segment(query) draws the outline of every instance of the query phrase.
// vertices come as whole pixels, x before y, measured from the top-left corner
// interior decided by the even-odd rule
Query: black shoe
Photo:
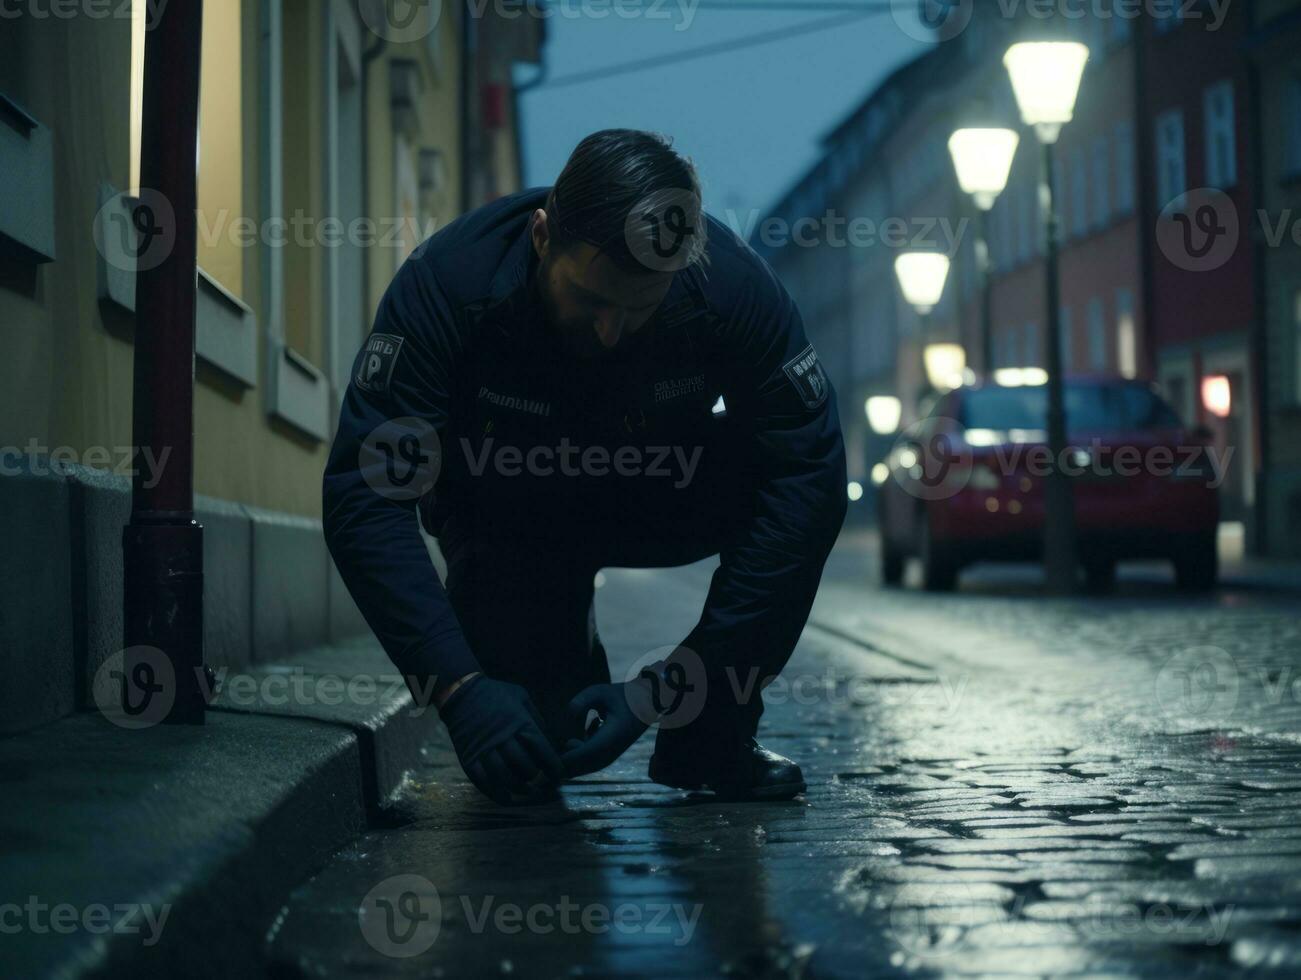
[[[738,754],[726,761],[710,763],[684,754],[669,756],[659,751],[652,755],[647,776],[654,782],[674,788],[688,790],[710,789],[720,798],[732,800],[788,800],[805,791],[806,785],[801,769],[794,761],[764,748],[752,738],[743,744]]]

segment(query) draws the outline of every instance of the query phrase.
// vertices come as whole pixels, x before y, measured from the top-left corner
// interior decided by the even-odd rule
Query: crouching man
[[[673,788],[707,789],[732,799],[783,799],[806,789],[799,766],[756,742],[763,683],[781,671],[797,642],[846,509],[844,450],[833,393],[792,301],[764,262],[729,230],[703,213],[695,168],[658,135],[610,129],[581,141],[554,186],[506,197],[459,218],[418,247],[388,287],[369,338],[356,360],[324,478],[324,522],[329,549],[352,596],[419,702],[436,704],[467,777],[500,803],[546,798],[563,779],[603,769],[660,719],[649,778]],[[602,567],[674,567],[720,555],[699,622],[672,653],[613,684],[593,617],[594,577]],[[417,515],[448,561],[446,583],[441,582],[416,526]],[[657,596],[648,589],[638,613],[655,618]]]

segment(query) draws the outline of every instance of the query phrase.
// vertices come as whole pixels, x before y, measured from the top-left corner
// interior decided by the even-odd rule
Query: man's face
[[[632,273],[622,269],[593,246],[581,243],[558,253],[550,246],[546,231],[545,212],[538,210],[533,214],[532,239],[539,256],[538,285],[546,319],[557,333],[567,351],[582,359],[600,359],[626,349],[630,341],[651,318],[666,296],[673,281],[673,273],[651,271]]]

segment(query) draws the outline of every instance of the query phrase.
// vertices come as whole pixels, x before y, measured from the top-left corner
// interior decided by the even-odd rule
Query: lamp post
[[[929,315],[941,297],[950,266],[950,258],[941,252],[903,252],[895,259],[895,272],[905,299],[916,311],[920,321],[919,342],[923,350],[922,360],[923,378],[929,378],[924,351]]]
[[[988,242],[988,212],[1006,185],[1011,166],[1019,141],[1019,135],[1012,129],[988,127],[959,128],[950,137],[948,145],[960,186],[964,192],[972,196],[978,210],[978,233],[975,246],[981,293],[980,343],[982,369],[987,375],[993,368],[991,295],[991,261]]]
[[[1003,57],[1023,121],[1034,128],[1041,150],[1041,178],[1039,196],[1045,220],[1047,419],[1047,440],[1052,460],[1045,486],[1044,564],[1048,590],[1062,595],[1074,590],[1076,577],[1075,531],[1072,487],[1063,466],[1067,437],[1064,401],[1057,245],[1057,213],[1052,193],[1054,162],[1053,148],[1063,125],[1071,120],[1082,73],[1089,54],[1087,46],[1074,41],[1035,41],[1012,44]]]

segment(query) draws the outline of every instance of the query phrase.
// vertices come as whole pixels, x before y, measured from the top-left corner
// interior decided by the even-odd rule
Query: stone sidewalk
[[[403,825],[364,837],[298,889],[271,931],[268,948],[278,976],[695,976],[772,977],[1041,975],[1170,976],[1295,975],[1301,968],[1301,777],[1292,692],[1280,679],[1297,667],[1296,621],[1288,602],[1223,596],[1208,606],[1140,587],[1112,599],[1045,601],[1014,586],[981,587],[948,598],[875,589],[868,555],[850,548],[836,554],[811,625],[782,680],[768,691],[763,741],[802,762],[811,785],[806,799],[782,804],[726,804],[646,782],[649,736],[610,770],[567,787],[562,803],[522,809],[498,809],[468,788],[445,744],[434,744],[406,792]],[[616,672],[643,652],[679,639],[695,620],[708,567],[681,571],[608,571],[597,609]]]

